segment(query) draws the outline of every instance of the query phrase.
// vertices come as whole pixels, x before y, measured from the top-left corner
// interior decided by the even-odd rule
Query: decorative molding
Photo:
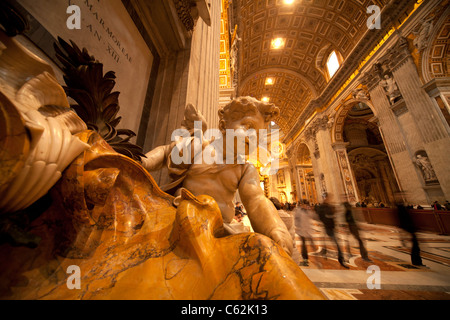
[[[346,149],[349,145],[351,143],[347,142],[338,141],[331,144],[331,145],[334,151],[342,150],[346,150]]]
[[[367,87],[369,91],[373,91],[377,86],[381,80],[381,67],[380,63],[375,63],[372,67],[361,76],[360,81],[362,85]]]
[[[412,62],[413,60],[409,47],[408,39],[404,37],[400,37],[399,39],[388,51],[380,60],[381,64],[385,65],[390,72],[394,72],[408,61],[409,58]]]
[[[402,99],[396,102],[390,107],[391,109],[397,117],[409,111],[408,110],[408,109],[404,100],[405,99]]]
[[[315,133],[316,132],[319,130],[327,130],[329,127],[329,121],[328,116],[325,115],[325,116],[318,118],[315,119],[311,125],[312,131],[313,129]]]
[[[428,94],[431,97],[438,95],[440,91],[450,91],[450,77],[445,77],[447,78],[435,78],[431,80],[427,83],[422,86],[422,87]]]
[[[186,29],[187,31],[191,31],[194,29],[195,23],[194,19],[191,15],[191,9],[192,5],[190,0],[173,0],[173,2],[175,6],[177,14],[180,20]]]

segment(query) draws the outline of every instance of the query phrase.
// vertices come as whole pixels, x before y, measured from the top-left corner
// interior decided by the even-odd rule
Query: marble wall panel
[[[121,106],[119,114],[123,119],[118,127],[130,129],[138,133],[143,107],[147,92],[150,75],[154,57],[129,14],[120,0],[101,1],[85,0],[74,0],[69,3],[80,7],[81,11],[81,29],[69,29],[66,23],[71,14],[66,13],[69,2],[64,0],[43,0],[39,1],[25,0],[16,1],[27,11],[56,39],[60,37],[67,41],[72,40],[81,48],[86,47],[91,55],[104,64],[104,73],[111,70],[115,72],[117,76],[115,90],[121,92],[119,101]]]

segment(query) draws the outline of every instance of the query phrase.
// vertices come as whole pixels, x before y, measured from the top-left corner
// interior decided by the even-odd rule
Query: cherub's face
[[[238,152],[238,140],[241,139],[245,142],[245,155],[249,156],[250,148],[250,144],[255,143],[254,147],[258,143],[259,135],[259,130],[265,129],[265,122],[263,116],[258,112],[254,113],[246,113],[241,117],[233,119],[227,119],[223,125],[222,130],[225,135],[232,134],[238,139],[234,139],[235,142],[233,146],[227,146],[227,150],[237,154],[243,152]]]
[[[235,120],[227,120],[225,125],[225,129],[239,130],[240,129],[246,131],[253,129],[257,131],[264,128],[265,123],[263,118],[261,114],[260,113],[256,113],[254,114],[247,114],[243,117]]]

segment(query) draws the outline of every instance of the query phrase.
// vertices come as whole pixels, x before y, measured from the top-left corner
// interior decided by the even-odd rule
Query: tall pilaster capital
[[[398,41],[390,48],[386,54],[382,59],[382,64],[384,64],[389,71],[393,72],[405,63],[408,59],[412,59],[411,51],[410,51],[408,39],[404,37],[400,37]]]
[[[316,118],[311,124],[309,128],[310,129],[310,133],[314,133],[314,135],[320,130],[325,130],[329,129],[329,119],[327,115],[324,116],[319,118]]]
[[[328,116],[324,116],[322,117],[317,119],[316,122],[316,123],[318,130],[327,130],[328,128],[328,120],[329,122]]]
[[[372,91],[379,83],[382,78],[382,74],[383,72],[382,67],[380,63],[375,63],[368,71],[363,74],[360,80],[361,84],[367,87],[369,91]]]
[[[305,131],[304,136],[307,141],[315,141],[316,138],[317,128],[314,124],[311,124]]]

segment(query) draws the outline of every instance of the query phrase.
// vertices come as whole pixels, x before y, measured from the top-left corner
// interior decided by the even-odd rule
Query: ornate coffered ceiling
[[[334,50],[338,51],[344,61],[349,55],[368,30],[366,23],[368,16],[366,12],[368,6],[375,4],[382,8],[385,1],[355,0],[296,0],[290,5],[285,4],[283,0],[239,0],[238,5],[239,36],[242,40],[240,48],[239,87],[239,95],[250,95],[259,99],[266,96],[281,109],[281,116],[276,122],[285,133],[289,132],[308,103],[320,96],[327,88],[328,81],[323,69],[328,53]],[[278,49],[271,48],[271,41],[276,38],[283,38],[285,47]],[[273,77],[274,83],[270,86],[265,84],[266,77]]]

